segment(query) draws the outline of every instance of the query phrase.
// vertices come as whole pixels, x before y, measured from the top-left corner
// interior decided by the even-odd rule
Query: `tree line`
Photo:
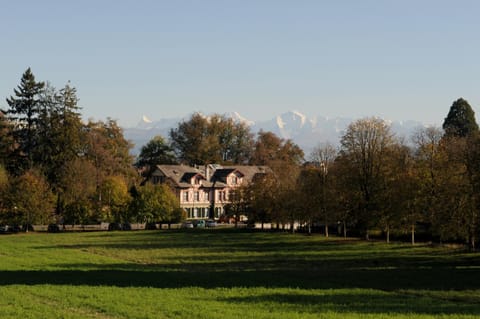
[[[159,221],[178,221],[183,217],[174,194],[167,186],[145,187],[138,187],[140,181],[137,171],[133,165],[134,159],[130,153],[131,143],[124,138],[122,130],[115,121],[110,118],[104,121],[82,120],[76,89],[69,82],[62,88],[58,90],[48,83],[37,81],[29,67],[23,74],[20,83],[11,96],[6,99],[7,106],[0,111],[0,223],[20,225],[57,223],[66,224],[83,224],[104,222]]]
[[[0,223],[30,224],[55,222],[69,224],[95,223],[103,221],[127,222],[131,221],[172,222],[185,218],[173,191],[164,185],[149,185],[139,186],[157,164],[176,164],[199,165],[212,164],[267,165],[273,170],[270,174],[259,176],[249,185],[244,186],[231,193],[227,212],[233,216],[247,215],[251,222],[272,223],[281,227],[299,222],[309,231],[321,225],[327,237],[332,225],[339,226],[343,234],[359,234],[368,239],[374,231],[381,230],[389,242],[391,234],[409,234],[413,243],[419,231],[439,241],[465,241],[474,249],[479,232],[480,137],[472,108],[465,99],[459,99],[453,103],[442,127],[421,127],[409,138],[395,136],[387,122],[377,118],[365,118],[352,122],[343,133],[339,148],[327,143],[318,146],[306,157],[301,148],[290,140],[281,138],[270,132],[261,131],[254,135],[246,124],[217,114],[208,117],[195,113],[172,129],[167,138],[157,136],[143,146],[137,159],[130,155],[131,144],[124,138],[122,130],[112,118],[105,121],[82,120],[76,90],[69,82],[59,91],[48,83],[36,81],[31,69],[27,69],[13,95],[6,99],[7,104],[0,115]]]
[[[342,135],[340,148],[336,148],[327,143],[319,146],[310,154],[310,160],[299,167],[285,167],[238,191],[236,205],[242,205],[252,220],[263,223],[272,222],[278,225],[292,224],[296,221],[304,223],[309,231],[313,225],[323,225],[326,237],[330,225],[338,226],[345,235],[349,232],[369,238],[373,230],[380,230],[389,242],[391,234],[410,236],[411,242],[415,244],[415,235],[420,232],[432,240],[465,242],[474,250],[479,233],[480,199],[480,136],[473,110],[466,100],[458,99],[451,107],[442,127],[421,127],[408,139],[398,137],[393,134],[388,123],[378,118],[364,118],[351,123]]]
[[[208,119],[196,113],[188,121],[179,123],[177,128],[173,129],[168,143],[161,137],[156,137],[143,147],[139,158],[134,158],[130,153],[132,144],[124,138],[123,131],[115,120],[96,121],[92,120],[83,121],[76,88],[68,82],[62,89],[57,89],[47,82],[37,81],[29,67],[21,77],[20,83],[1,109],[0,116],[0,224],[13,224],[20,225],[58,223],[63,224],[83,224],[103,222],[177,222],[185,218],[173,191],[165,185],[142,185],[150,169],[156,164],[182,163],[192,165],[211,163],[248,164],[253,158],[282,157],[295,160],[298,165],[303,157],[303,151],[290,141],[285,141],[268,132],[263,132],[255,139],[248,126],[235,122],[220,115],[214,115]],[[273,145],[262,147],[264,143]]]
[[[327,236],[332,225],[337,226],[346,237],[347,233],[365,236],[368,240],[372,231],[381,231],[389,242],[391,234],[407,236],[415,244],[415,235],[420,232],[423,237],[440,241],[457,241],[466,242],[474,249],[479,234],[480,196],[480,135],[473,110],[467,101],[461,98],[453,102],[442,127],[419,127],[413,135],[407,138],[396,136],[387,122],[378,118],[365,118],[352,122],[341,136],[340,148],[326,143],[315,148],[306,160],[300,148],[290,140],[284,140],[272,133],[260,131],[255,139],[247,125],[219,115],[208,117],[196,113],[170,131],[168,141],[160,137],[155,138],[142,148],[140,163],[152,167],[161,163],[184,163],[192,165],[213,163],[267,165],[272,168],[272,173],[257,179],[251,184],[238,189],[230,195],[231,202],[226,209],[232,216],[247,215],[250,222],[273,223],[280,227],[300,222],[309,231],[315,226],[322,225]]]

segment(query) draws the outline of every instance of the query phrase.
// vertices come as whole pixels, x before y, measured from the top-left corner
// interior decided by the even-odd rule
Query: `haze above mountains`
[[[356,119],[339,117],[331,118],[320,116],[316,116],[310,118],[297,111],[291,111],[274,116],[272,119],[265,121],[258,121],[247,119],[236,112],[226,113],[225,116],[246,124],[251,127],[251,131],[255,134],[260,130],[273,132],[280,137],[286,139],[291,139],[303,149],[307,156],[313,148],[321,143],[329,142],[335,145],[339,144],[340,138],[347,126]],[[188,120],[189,116],[182,118],[168,118],[157,120],[151,120],[144,115],[135,127],[124,128],[124,136],[135,144],[132,154],[138,154],[141,147],[147,143],[153,136],[160,135],[168,139],[170,129],[177,127],[178,123],[184,120]],[[410,120],[406,121],[390,121],[393,132],[399,136],[409,138],[413,132],[424,124],[417,121]]]

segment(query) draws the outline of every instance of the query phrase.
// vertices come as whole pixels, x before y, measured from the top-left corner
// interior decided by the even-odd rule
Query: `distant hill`
[[[335,145],[339,144],[340,137],[348,125],[356,119],[339,117],[333,118],[318,116],[310,118],[297,111],[292,111],[274,116],[271,120],[265,121],[256,121],[247,119],[236,112],[224,114],[236,121],[243,122],[250,126],[254,134],[261,130],[270,131],[285,139],[291,139],[305,150],[306,155],[316,146],[320,143],[329,142]],[[159,135],[168,138],[170,129],[176,127],[179,122],[189,118],[188,116],[183,118],[172,118],[157,120],[151,120],[144,115],[135,127],[124,128],[124,134],[127,139],[133,142],[135,146],[132,152],[135,155],[139,153],[141,147],[147,143],[154,136]],[[416,128],[424,126],[421,122],[411,120],[407,121],[390,121],[393,131],[399,136],[409,138]]]

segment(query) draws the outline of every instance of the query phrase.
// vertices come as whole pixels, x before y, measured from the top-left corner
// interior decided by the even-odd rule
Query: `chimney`
[[[210,168],[208,164],[206,164],[205,167],[205,177],[207,181],[210,181]]]

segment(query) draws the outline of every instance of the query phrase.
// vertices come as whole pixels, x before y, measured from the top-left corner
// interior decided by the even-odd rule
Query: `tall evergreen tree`
[[[479,130],[478,124],[476,123],[474,111],[473,110],[467,101],[462,98],[457,99],[459,100],[454,101],[447,116],[444,121],[443,128],[447,137],[466,137]]]
[[[83,125],[81,121],[76,93],[76,89],[68,84],[58,92],[53,88],[47,85],[42,96],[38,130],[39,147],[35,157],[36,164],[42,166],[50,182],[55,186],[59,180],[58,172],[66,163],[75,159],[78,155],[80,151],[83,131],[82,130]]]
[[[33,167],[33,152],[36,145],[36,128],[40,112],[40,95],[45,85],[43,82],[37,82],[29,67],[22,76],[20,85],[14,90],[15,96],[6,99],[10,108],[3,112],[6,114],[7,118],[13,125],[12,133],[14,141],[17,146],[13,154],[13,164],[9,167],[15,167],[16,170],[20,170]],[[19,174],[18,171],[13,173]]]

